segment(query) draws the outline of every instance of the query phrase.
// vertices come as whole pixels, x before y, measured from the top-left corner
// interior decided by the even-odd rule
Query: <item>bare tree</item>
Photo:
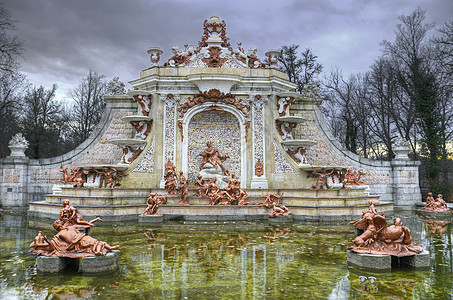
[[[29,142],[28,156],[32,158],[38,158],[49,157],[61,154],[60,148],[60,139],[58,122],[60,111],[60,105],[54,100],[57,87],[55,83],[50,90],[46,90],[43,86],[37,87],[29,88],[25,95],[23,102],[23,109],[21,121],[26,138]]]
[[[90,70],[88,75],[82,79],[80,83],[75,88],[70,91],[70,95],[75,103],[72,116],[73,128],[73,134],[76,145],[87,139],[95,127],[99,122],[105,106],[104,95],[106,85],[104,80],[105,76]]]
[[[428,157],[426,161],[426,174],[431,190],[436,190],[438,183],[438,177],[441,166],[438,159],[442,151],[442,117],[438,78],[436,78],[434,53],[434,49],[427,38],[428,32],[434,28],[434,24],[424,23],[425,17],[425,11],[419,8],[407,16],[403,15],[398,18],[402,22],[397,25],[394,42],[384,41],[383,43],[385,54],[388,57],[394,62],[398,82],[408,100],[413,103],[417,124],[421,138],[422,153]]]
[[[2,134],[0,134],[0,157],[4,157],[10,154],[9,153],[8,142],[13,135],[19,131],[19,125],[18,121],[21,109],[20,100],[25,88],[25,76],[22,75],[16,72],[1,72],[0,79],[0,126]]]
[[[281,55],[279,58],[280,66],[281,70],[287,74],[290,81],[296,83],[298,86],[297,91],[302,92],[304,88],[308,83],[312,82],[316,82],[317,77],[322,71],[322,65],[317,62],[317,56],[313,54],[312,50],[310,48],[306,48],[302,53],[301,51],[301,57],[299,57],[297,51],[300,46],[295,44],[288,46],[283,44],[281,51]]]
[[[15,25],[13,20],[10,14],[2,5],[0,2],[0,72],[11,72],[16,70],[18,66],[17,59],[24,51],[23,46],[23,42],[16,35],[12,35],[11,32],[15,30]]]

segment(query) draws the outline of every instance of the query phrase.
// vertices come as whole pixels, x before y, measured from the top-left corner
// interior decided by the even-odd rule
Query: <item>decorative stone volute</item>
[[[160,56],[163,52],[164,51],[157,47],[152,47],[147,50],[147,53],[150,54],[150,58],[152,65],[151,63],[151,67],[158,66],[158,63],[160,59]]]
[[[9,143],[9,147],[11,151],[11,155],[9,156],[20,157],[25,157],[25,151],[28,147],[29,143],[28,142],[22,134],[23,133],[18,133],[12,137]]]

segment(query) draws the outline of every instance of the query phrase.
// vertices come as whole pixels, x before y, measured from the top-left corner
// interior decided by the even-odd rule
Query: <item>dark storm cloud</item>
[[[335,64],[346,72],[365,72],[379,53],[379,43],[384,39],[392,40],[398,15],[408,14],[419,6],[427,10],[427,21],[437,21],[440,25],[451,18],[453,10],[453,0],[351,1],[304,0],[300,1],[191,1],[85,0],[6,0],[4,4],[17,21],[18,33],[25,43],[25,59],[22,63],[22,70],[33,83],[49,86],[57,81],[61,94],[78,82],[91,69],[105,75],[110,79],[117,75],[125,82],[138,78],[140,70],[149,67],[149,60],[146,50],[153,45],[165,50],[161,64],[171,56],[171,46],[177,45],[183,48],[184,44],[197,44],[202,33],[202,22],[212,15],[218,15],[227,22],[227,32],[233,47],[241,41],[245,49],[255,45],[261,58],[267,50],[277,48],[284,44],[300,44],[301,50],[310,46],[328,72]]]

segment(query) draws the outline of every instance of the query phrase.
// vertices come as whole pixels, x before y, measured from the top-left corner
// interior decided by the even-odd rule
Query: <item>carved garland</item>
[[[250,107],[249,105],[242,104],[240,101],[236,100],[234,96],[229,93],[225,94],[216,89],[212,89],[207,92],[203,92],[197,95],[195,95],[193,99],[189,98],[187,102],[186,102],[177,109],[180,114],[180,118],[183,118],[185,113],[191,108],[197,105],[203,104],[208,102],[212,102],[214,103],[219,102],[231,105],[235,107],[240,110],[243,114],[245,118],[248,118]]]

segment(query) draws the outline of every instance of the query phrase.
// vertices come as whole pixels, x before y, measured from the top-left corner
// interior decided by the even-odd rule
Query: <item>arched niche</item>
[[[246,128],[245,126],[246,120],[242,112],[232,106],[221,103],[206,103],[190,108],[184,115],[182,121],[183,135],[184,137],[182,145],[182,171],[193,181],[194,165],[198,174],[201,157],[195,158],[195,156],[202,152],[206,147],[206,141],[210,140],[222,155],[229,155],[230,158],[226,160],[224,165],[228,170],[228,165],[234,164],[238,160],[237,164],[240,172],[237,176],[241,183],[241,187],[245,188],[247,180],[246,159]],[[191,129],[190,126],[192,119],[197,116],[203,119],[203,114],[210,114],[217,117],[211,118],[213,124],[205,123],[206,128],[195,128]],[[237,127],[233,128],[229,128],[232,124],[231,119],[236,120]],[[194,145],[193,138],[197,134],[196,144]],[[239,147],[240,151],[230,151],[227,149],[234,149],[238,150]],[[208,115],[205,119],[209,119]],[[188,130],[196,130],[192,132]],[[233,168],[232,172],[236,171]]]

